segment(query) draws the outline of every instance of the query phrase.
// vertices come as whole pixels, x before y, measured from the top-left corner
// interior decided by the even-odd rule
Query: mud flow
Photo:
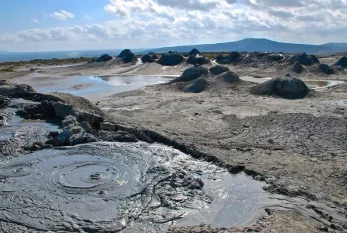
[[[258,182],[243,174],[232,175],[226,170],[209,163],[193,159],[188,155],[164,145],[141,143],[106,143],[101,142],[90,144],[42,151],[4,161],[0,165],[0,201],[1,205],[0,214],[1,221],[14,223],[35,230],[102,232],[139,232],[144,229],[150,232],[165,232],[171,225],[184,226],[192,226],[202,223],[207,223],[217,227],[243,226],[264,214],[265,208],[294,208],[306,215],[317,217],[315,212],[303,207],[306,201],[298,199],[289,199],[282,196],[272,195],[263,190],[264,183]]]

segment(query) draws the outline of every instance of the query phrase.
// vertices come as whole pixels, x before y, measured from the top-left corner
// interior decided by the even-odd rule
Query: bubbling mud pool
[[[254,217],[255,213],[262,214],[261,201],[269,196],[262,189],[263,183],[251,179],[244,175],[233,176],[225,170],[209,163],[193,159],[183,153],[168,147],[158,144],[137,143],[133,144],[117,143],[96,143],[92,144],[43,151],[5,161],[0,166],[2,181],[0,185],[0,197],[1,201],[0,220],[23,224],[28,227],[39,230],[59,230],[112,231],[137,232],[143,229],[155,232],[162,232],[175,222],[182,225],[195,225],[204,222],[213,224],[217,227],[238,225]],[[206,210],[206,214],[195,215]],[[230,221],[229,216],[234,216]]]
[[[202,223],[210,224],[214,227],[244,226],[264,213],[265,208],[271,207],[282,208],[301,208],[303,201],[291,202],[277,195],[271,195],[263,190],[264,183],[252,179],[244,174],[232,175],[226,170],[204,161],[197,160],[179,151],[160,144],[134,143],[112,143],[101,142],[84,145],[46,150],[23,156],[6,160],[0,163],[0,221],[14,223],[35,230],[94,232],[141,232],[165,232],[171,225],[184,226],[193,226]],[[305,209],[303,212],[308,215],[314,214]]]
[[[119,143],[97,143],[88,145],[69,147],[59,150],[48,150],[17,158],[8,160],[0,164],[2,181],[0,190],[1,207],[0,216],[1,220],[20,223],[31,228],[42,230],[70,230],[115,231],[123,229],[127,232],[136,232],[143,228],[160,233],[173,222],[182,219],[182,224],[198,224],[202,222],[213,223],[217,226],[229,226],[242,223],[245,219],[249,220],[259,210],[261,199],[268,197],[262,189],[262,183],[252,180],[244,175],[232,176],[225,170],[205,162],[191,159],[186,155],[176,150],[157,144],[151,145],[144,143],[129,144]],[[222,215],[227,217],[229,212],[238,217],[226,220],[217,216]],[[199,216],[194,215],[205,209],[209,209],[209,214]]]

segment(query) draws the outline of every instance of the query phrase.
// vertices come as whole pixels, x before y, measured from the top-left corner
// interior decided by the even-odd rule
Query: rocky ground
[[[169,232],[347,232],[347,226],[347,109],[347,84],[310,91],[304,99],[291,100],[273,96],[258,96],[250,93],[255,84],[245,82],[227,83],[208,80],[211,84],[200,93],[187,92],[178,84],[164,84],[145,88],[141,90],[118,94],[103,100],[93,100],[100,108],[105,110],[107,116],[115,125],[108,126],[128,131],[140,139],[149,141],[156,140],[178,147],[197,157],[205,157],[219,165],[226,167],[233,173],[242,171],[269,184],[267,191],[304,199],[327,206],[337,211],[330,212],[316,204],[304,207],[312,209],[321,216],[315,219],[300,215],[296,210],[272,210],[251,226],[243,228],[213,229],[209,226],[171,228]],[[180,75],[189,66],[183,63],[176,66],[164,66],[154,63],[140,64],[136,62],[128,64],[98,64],[49,69],[40,71],[48,77],[71,75],[114,75],[122,73],[131,74],[162,75]],[[290,73],[305,79],[318,79],[347,80],[344,70],[339,70],[333,76],[317,71],[317,65],[304,66],[301,73],[293,72],[292,64],[288,61],[281,63],[265,62],[246,62],[235,64],[225,64],[229,69],[240,75],[247,76],[274,77]],[[321,62],[331,65],[335,63],[338,57],[320,58]],[[11,79],[17,75],[11,74],[2,78]],[[202,66],[207,67],[213,66],[214,61]],[[16,77],[16,82],[21,79]]]

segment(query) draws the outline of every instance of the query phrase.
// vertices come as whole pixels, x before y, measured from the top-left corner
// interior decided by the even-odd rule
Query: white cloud
[[[44,29],[30,29],[12,33],[0,34],[0,42],[5,43],[48,42],[61,41],[65,43],[94,43],[102,47],[110,44],[115,47],[123,46],[132,47],[156,47],[183,44],[208,43],[237,40],[247,37],[264,37],[282,41],[304,43],[324,43],[330,41],[342,42],[347,35],[345,23],[347,19],[347,5],[346,0],[314,0],[310,1],[296,0],[291,1],[279,0],[188,0],[184,1],[178,0],[111,0],[104,8],[108,14],[116,16],[114,20],[96,24],[81,25],[72,27],[56,27]],[[74,17],[72,13],[60,10],[55,16],[62,20]],[[83,19],[88,19],[87,14]]]
[[[94,18],[92,17],[87,14],[82,18],[85,20],[92,20]]]
[[[33,22],[37,24],[41,22],[37,19],[32,19],[32,23]]]
[[[215,8],[220,1],[218,0],[189,0],[185,1],[177,0],[157,0],[158,4],[161,5],[170,7],[175,8],[188,10],[192,10],[209,11]]]
[[[15,34],[17,33],[12,34],[8,33],[3,33],[5,34],[0,34],[0,43],[13,43],[20,42],[20,38]]]
[[[60,20],[64,20],[71,19],[75,17],[74,14],[65,10],[62,10],[54,12],[50,15],[53,19],[54,18]]]

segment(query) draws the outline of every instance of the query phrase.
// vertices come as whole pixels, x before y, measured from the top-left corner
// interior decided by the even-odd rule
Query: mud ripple
[[[0,172],[0,177],[8,178],[11,177],[18,177],[27,176],[33,174],[37,169],[37,163],[35,162],[29,162],[25,163],[11,164],[6,164],[2,169]]]
[[[144,229],[148,232],[164,232],[172,225],[190,226],[202,223],[210,224],[214,227],[226,227],[237,226],[249,223],[264,213],[265,208],[289,208],[297,210],[308,216],[318,217],[314,209],[299,209],[306,205],[305,201],[288,199],[267,193],[262,188],[264,184],[242,174],[232,176],[227,170],[206,162],[193,159],[188,155],[163,145],[142,143],[99,143],[41,151],[35,153],[7,160],[0,164],[0,222],[10,223],[35,231],[90,232],[140,232]],[[335,220],[339,216],[332,215]],[[6,232],[10,229],[0,229]],[[322,207],[322,211],[327,209]]]
[[[49,191],[63,195],[66,194],[82,194],[86,195],[104,193],[109,189],[116,190],[117,195],[128,195],[130,190],[135,186],[139,178],[135,173],[140,172],[138,167],[130,167],[123,161],[111,160],[93,155],[89,155],[72,155],[72,161],[67,160],[64,164],[59,163],[59,167],[53,166],[49,167],[51,172],[44,181],[45,186]],[[53,159],[64,160],[65,162],[65,158],[58,157]],[[144,161],[138,161],[138,164],[143,164],[145,169]]]

